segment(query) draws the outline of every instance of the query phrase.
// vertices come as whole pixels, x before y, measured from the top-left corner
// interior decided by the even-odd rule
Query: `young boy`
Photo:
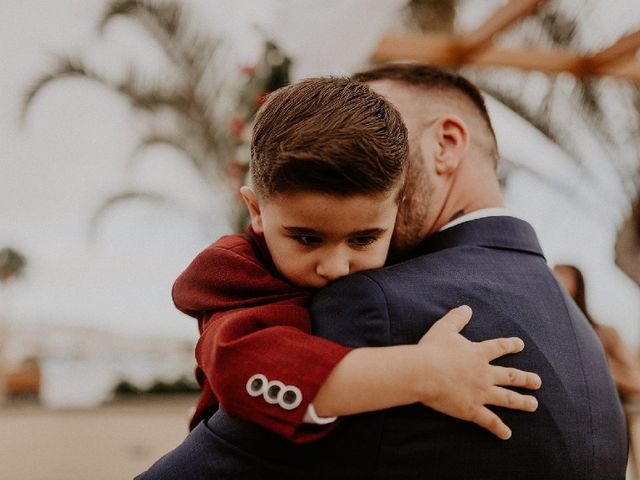
[[[222,406],[229,414],[263,426],[295,442],[307,442],[327,434],[336,419],[330,415],[355,413],[420,402],[432,407],[456,401],[455,380],[463,367],[468,375],[469,366],[450,365],[452,381],[438,383],[430,366],[439,362],[440,372],[446,367],[431,351],[438,337],[426,335],[419,345],[352,349],[311,335],[308,304],[312,291],[347,274],[384,266],[401,195],[408,149],[406,130],[398,112],[365,85],[344,78],[319,78],[306,80],[274,92],[257,115],[252,141],[251,174],[252,186],[240,189],[251,216],[251,225],[244,235],[225,236],[199,254],[173,286],[173,299],[178,309],[198,319],[201,336],[196,346],[197,378],[203,390],[191,423],[192,428]],[[470,317],[470,309],[460,310],[446,333],[456,336]],[[499,420],[484,426],[504,439],[511,434]],[[510,339],[509,347],[500,354],[518,352],[523,346],[519,339]],[[375,381],[363,381],[363,370],[375,368]],[[483,358],[476,368],[479,378],[491,359]],[[444,412],[475,421],[467,412],[454,410]],[[535,411],[535,402],[517,408]],[[461,352],[470,342],[459,343]],[[489,379],[485,388],[496,388]]]

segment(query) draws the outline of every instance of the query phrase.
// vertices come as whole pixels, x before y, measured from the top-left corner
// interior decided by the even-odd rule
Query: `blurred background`
[[[236,195],[246,172],[251,121],[265,94],[291,81],[311,75],[348,74],[386,60],[418,60],[459,70],[484,90],[501,150],[500,175],[509,209],[535,226],[550,264],[574,264],[584,273],[589,309],[596,321],[614,327],[636,356],[640,340],[640,212],[637,193],[640,182],[640,3],[636,0],[320,0],[148,0],[1,0],[0,82],[0,478],[38,479],[131,478],[184,438],[190,408],[195,402],[193,347],[197,336],[197,323],[173,308],[170,292],[173,281],[195,254],[221,235],[239,230],[246,218]]]

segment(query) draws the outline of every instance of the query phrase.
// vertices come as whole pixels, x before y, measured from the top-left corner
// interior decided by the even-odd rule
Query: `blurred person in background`
[[[614,327],[596,322],[588,311],[584,278],[582,273],[576,266],[567,264],[554,265],[553,271],[585,316],[595,331],[603,346],[611,372],[621,399],[627,401],[636,396],[636,401],[640,400],[640,359],[624,341],[619,333]]]
[[[599,323],[594,320],[587,308],[585,283],[583,274],[576,266],[569,264],[558,264],[553,267],[554,273],[567,292],[573,299],[596,333],[602,344],[606,358],[625,412],[629,439],[629,466],[628,479],[640,479],[640,466],[638,462],[639,456],[637,450],[639,444],[638,437],[639,432],[633,420],[640,411],[640,360],[638,356],[623,340],[617,329],[612,326]]]

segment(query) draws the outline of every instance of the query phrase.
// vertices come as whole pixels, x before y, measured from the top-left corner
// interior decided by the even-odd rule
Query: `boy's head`
[[[311,78],[283,88],[273,93],[257,114],[252,138],[250,171],[253,188],[243,187],[242,193],[249,209],[254,230],[263,233],[276,267],[294,284],[316,288],[349,273],[382,265],[385,259],[401,195],[408,149],[406,128],[396,109],[365,85],[346,78]]]

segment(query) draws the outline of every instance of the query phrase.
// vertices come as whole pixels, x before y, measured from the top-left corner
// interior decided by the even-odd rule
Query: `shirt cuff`
[[[332,423],[336,421],[338,417],[319,417],[316,412],[313,404],[309,404],[307,410],[303,419],[303,423],[311,424],[324,425]]]

